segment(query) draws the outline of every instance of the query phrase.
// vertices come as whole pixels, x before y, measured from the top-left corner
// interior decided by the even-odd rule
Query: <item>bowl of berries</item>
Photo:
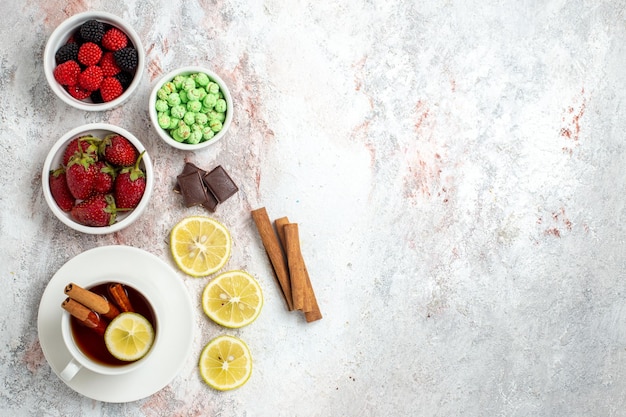
[[[53,145],[44,162],[42,174],[42,186],[44,197],[53,214],[63,223],[73,229],[87,234],[104,234],[116,232],[128,226],[138,219],[147,206],[152,193],[154,178],[151,160],[144,146],[132,133],[118,126],[102,123],[93,123],[75,128],[65,134]]]
[[[49,85],[55,94],[68,105],[86,111],[105,111],[118,106],[128,99],[140,84],[145,62],[145,54],[140,38],[131,26],[123,20],[111,13],[90,11],[77,14],[65,20],[53,31],[48,40],[44,52],[44,72]]]
[[[227,85],[216,73],[207,68],[199,66],[186,66],[175,70],[165,75],[154,85],[149,98],[149,115],[156,132],[163,141],[174,148],[193,151],[203,149],[221,140],[226,134],[231,124],[233,117],[233,100]]]

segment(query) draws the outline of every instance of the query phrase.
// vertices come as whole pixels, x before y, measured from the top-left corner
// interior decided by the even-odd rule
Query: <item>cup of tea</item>
[[[134,284],[118,280],[98,282],[86,288],[73,283],[68,283],[64,290],[67,297],[62,303],[63,313],[61,327],[62,338],[71,356],[71,360],[65,366],[60,373],[60,377],[69,382],[83,367],[99,375],[118,375],[131,372],[144,365],[158,342],[158,309],[149,302],[149,296],[141,292]],[[140,357],[120,356],[120,352],[112,349],[111,340],[122,339],[130,335],[142,341],[147,339],[146,335],[151,336],[146,345],[147,352],[139,352]],[[108,336],[107,331],[112,323],[120,323],[123,316],[127,321],[119,326],[115,325],[118,335]],[[137,319],[141,320],[138,325],[133,327]],[[138,333],[133,335],[135,329]]]

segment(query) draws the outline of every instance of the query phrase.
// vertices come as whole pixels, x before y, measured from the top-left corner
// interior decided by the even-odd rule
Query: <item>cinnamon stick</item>
[[[108,291],[110,295],[117,305],[122,312],[135,312],[130,301],[127,293],[124,287],[121,283],[111,283],[108,287]]]
[[[306,285],[304,315],[307,322],[312,322],[321,319],[322,315],[313,289],[308,271],[304,262],[303,262]],[[274,221],[275,226],[283,248],[287,246],[285,239],[284,226],[290,223],[288,217],[281,217]]]
[[[112,319],[120,314],[119,310],[111,303],[107,299],[100,295],[83,288],[74,283],[70,283],[65,288],[64,293],[70,298],[99,314],[109,319]]]
[[[301,254],[298,223],[286,223],[283,227],[285,246],[284,246],[286,254],[290,280],[292,291],[293,303],[294,309],[305,311],[309,311],[310,307],[310,303],[305,307],[306,279],[304,261]]]
[[[80,322],[83,325],[93,330],[100,335],[104,335],[107,325],[99,316],[98,314],[75,300],[68,297],[63,302],[61,306]]]
[[[274,224],[280,243],[284,249],[286,247],[284,228],[284,225],[290,223],[290,222],[287,216],[285,216],[274,220]]]
[[[289,311],[293,310],[293,302],[286,261],[280,243],[269,219],[266,209],[263,207],[251,211],[252,216],[255,223],[263,245],[273,268],[274,273],[282,292]]]

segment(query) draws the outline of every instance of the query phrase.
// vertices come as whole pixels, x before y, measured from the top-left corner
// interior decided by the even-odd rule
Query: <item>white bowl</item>
[[[103,123],[95,123],[77,127],[63,135],[51,148],[44,162],[42,172],[42,188],[45,199],[50,209],[59,220],[74,230],[88,234],[106,234],[116,232],[123,229],[131,224],[139,218],[149,203],[153,188],[154,180],[154,174],[151,159],[144,146],[133,134],[120,127]],[[61,165],[64,151],[68,143],[74,138],[87,135],[103,138],[109,133],[115,133],[125,137],[135,146],[139,153],[145,151],[140,164],[145,173],[146,181],[146,188],[144,194],[137,207],[130,211],[117,213],[117,221],[110,226],[98,227],[85,226],[72,219],[70,213],[62,211],[54,200],[50,191],[49,184],[50,171],[57,168]]]
[[[206,68],[199,66],[187,66],[175,70],[167,74],[160,78],[153,88],[149,100],[149,113],[154,128],[156,132],[163,141],[172,147],[183,150],[199,150],[207,147],[221,140],[226,134],[231,124],[233,117],[233,101],[229,90],[225,82],[214,72]],[[173,139],[167,131],[159,126],[157,111],[155,105],[159,89],[167,82],[173,80],[176,75],[189,75],[194,73],[204,73],[208,75],[209,79],[218,84],[226,102],[226,113],[224,122],[222,124],[222,129],[212,138],[206,141],[195,144],[191,144],[179,142]]]
[[[50,87],[59,98],[67,104],[78,109],[88,111],[102,111],[109,110],[120,105],[130,97],[140,84],[145,64],[145,53],[141,40],[133,28],[122,19],[110,13],[99,11],[90,11],[74,15],[63,22],[53,31],[48,40],[44,52],[44,72]],[[84,100],[78,100],[71,96],[55,79],[53,73],[56,66],[55,55],[57,51],[82,24],[93,19],[114,26],[123,31],[137,50],[138,54],[138,65],[131,83],[121,96],[111,101],[103,103],[94,103],[88,98]]]

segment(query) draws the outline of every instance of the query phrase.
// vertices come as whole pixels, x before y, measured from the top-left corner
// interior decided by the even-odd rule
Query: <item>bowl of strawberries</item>
[[[145,54],[140,38],[131,26],[120,18],[110,13],[98,11],[89,11],[74,15],[64,21],[53,31],[48,40],[44,52],[44,72],[49,85],[55,94],[68,105],[86,111],[105,111],[118,106],[128,99],[140,84],[144,66]]]
[[[45,199],[52,212],[61,222],[78,231],[90,234],[104,234],[116,232],[128,226],[138,219],[147,206],[152,192],[154,180],[153,169],[150,157],[142,143],[130,132],[118,126],[102,123],[94,123],[75,128],[65,134],[53,145],[44,162],[42,174],[42,188]]]

